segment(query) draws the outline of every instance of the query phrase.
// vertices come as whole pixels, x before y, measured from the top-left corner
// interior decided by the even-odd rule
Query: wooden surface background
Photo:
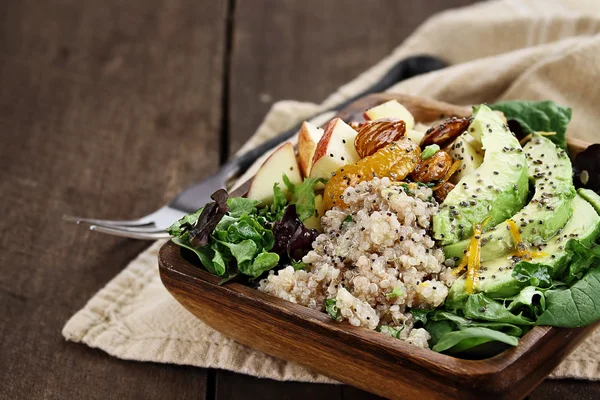
[[[0,399],[72,399],[138,398],[151,399],[366,399],[374,397],[351,387],[274,382],[222,371],[119,360],[82,345],[64,342],[60,333],[65,322],[149,243],[100,235],[61,221],[62,214],[123,218],[142,215],[160,206],[187,185],[211,173],[250,136],[274,101],[291,98],[316,102],[390,52],[427,17],[437,11],[474,2],[470,0],[380,0],[367,3],[363,0],[8,0],[0,3],[0,322]],[[600,383],[547,380],[530,398],[600,398]]]

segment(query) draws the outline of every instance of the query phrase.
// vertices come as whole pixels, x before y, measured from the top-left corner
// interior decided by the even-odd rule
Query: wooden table
[[[94,349],[64,341],[60,333],[65,321],[149,243],[100,235],[61,221],[62,214],[123,218],[142,215],[160,206],[187,185],[213,172],[248,139],[274,101],[288,98],[319,102],[329,93],[386,55],[429,15],[444,8],[468,4],[473,0],[398,1],[288,0],[48,0],[44,1],[10,0],[0,4],[0,172],[0,229],[0,399],[174,398],[223,399],[365,399],[373,396],[349,387],[275,382],[221,371],[119,360]],[[531,398],[599,398],[600,384],[587,382],[546,381]]]

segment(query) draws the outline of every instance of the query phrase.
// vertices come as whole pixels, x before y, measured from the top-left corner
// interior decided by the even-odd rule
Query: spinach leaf
[[[261,202],[254,200],[249,199],[241,197],[236,197],[227,199],[227,204],[229,208],[228,216],[232,218],[238,218],[245,214],[251,215],[257,213],[257,205]]]
[[[213,260],[214,256],[214,250],[209,247],[195,248],[189,245],[185,237],[175,237],[171,239],[174,243],[195,253],[199,258],[203,266],[213,275],[222,276],[222,274],[219,274],[217,269],[214,264]]]
[[[491,329],[501,331],[512,336],[520,336],[523,334],[523,330],[519,327],[513,324],[501,322],[477,321],[471,320],[449,312],[438,310],[429,319],[433,321],[452,321],[459,329],[463,329],[471,327],[482,327]]]
[[[545,309],[545,290],[534,286],[529,286],[525,288],[518,294],[505,300],[508,304],[506,308],[510,311],[513,312],[521,310],[525,310],[532,318],[538,317]]]
[[[525,261],[520,261],[514,268],[511,276],[520,282],[528,282],[530,285],[538,287],[550,287],[552,284],[552,279],[550,273],[550,268],[549,266],[537,263],[532,263]]]
[[[464,310],[465,317],[472,319],[506,323],[517,325],[532,325],[534,323],[519,315],[512,314],[504,305],[487,297],[482,293],[477,293],[479,294],[470,295],[465,305]]]
[[[204,207],[202,207],[195,212],[190,214],[186,215],[174,223],[166,230],[169,235],[173,237],[178,237],[182,235],[187,228],[188,230],[191,226],[195,225],[199,217],[202,212]]]
[[[432,311],[430,310],[411,309],[410,311],[412,315],[415,322],[421,322],[424,324],[426,324],[428,320],[428,314]]]
[[[301,222],[315,215],[315,196],[314,187],[319,183],[327,183],[323,178],[306,178],[301,184],[297,185],[293,184],[285,174],[284,174],[282,178],[289,191],[291,194],[291,199],[290,204],[296,205],[296,210]]]
[[[449,320],[441,320],[437,321],[429,320],[425,326],[425,328],[431,336],[429,343],[430,347],[434,347],[439,341],[443,337],[448,333],[456,330],[457,328],[453,322]]]
[[[382,333],[397,339],[401,338],[400,337],[400,335],[404,328],[404,326],[400,327],[402,328],[397,328],[386,325],[381,325],[378,329],[378,331]]]
[[[334,298],[330,298],[325,301],[325,309],[327,313],[332,319],[337,320],[339,317],[340,312],[338,308],[337,307],[337,300]]]
[[[489,106],[494,110],[502,111],[509,121],[516,121],[526,135],[535,131],[542,132],[556,132],[557,134],[553,136],[547,136],[550,140],[563,149],[567,148],[565,132],[572,115],[572,108],[563,107],[551,101],[534,101],[515,100],[496,103]]]
[[[458,353],[472,348],[481,344],[493,341],[499,341],[513,346],[517,346],[518,342],[517,338],[495,330],[479,327],[474,327],[456,331],[448,332],[441,337],[437,343],[433,346],[432,350],[439,352],[447,351],[453,353]]]
[[[600,293],[600,267],[596,267],[590,271],[568,289],[548,290],[545,295],[546,299],[546,309],[536,321],[536,325],[546,325],[570,328],[584,326],[600,320],[600,298],[597,293]]]

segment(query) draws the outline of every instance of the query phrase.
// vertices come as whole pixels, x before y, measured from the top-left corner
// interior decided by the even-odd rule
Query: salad
[[[591,146],[572,162],[567,153],[566,131],[572,111],[553,102],[512,101],[474,107],[471,117],[454,117],[423,125],[399,102],[393,100],[365,111],[365,121],[348,124],[336,117],[322,129],[305,121],[299,133],[297,152],[290,142],[279,147],[258,170],[245,197],[230,197],[225,190],[216,191],[208,205],[174,223],[168,230],[173,242],[223,283],[239,280],[263,292],[328,314],[332,320],[370,329],[422,348],[459,355],[518,345],[518,339],[535,326],[580,327],[600,320],[600,187],[598,145]]]

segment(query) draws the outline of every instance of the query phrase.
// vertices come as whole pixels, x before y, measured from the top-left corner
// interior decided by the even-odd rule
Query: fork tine
[[[146,216],[142,218],[135,220],[106,220],[100,219],[84,218],[75,216],[67,215],[63,215],[63,220],[80,224],[82,223],[92,225],[118,226],[122,226],[131,227],[148,225],[152,223],[152,220]]]
[[[166,232],[162,231],[148,231],[144,232],[136,231],[131,231],[130,228],[121,228],[95,225],[91,225],[89,228],[90,230],[113,235],[118,236],[137,239],[152,240],[165,239],[170,237]]]

